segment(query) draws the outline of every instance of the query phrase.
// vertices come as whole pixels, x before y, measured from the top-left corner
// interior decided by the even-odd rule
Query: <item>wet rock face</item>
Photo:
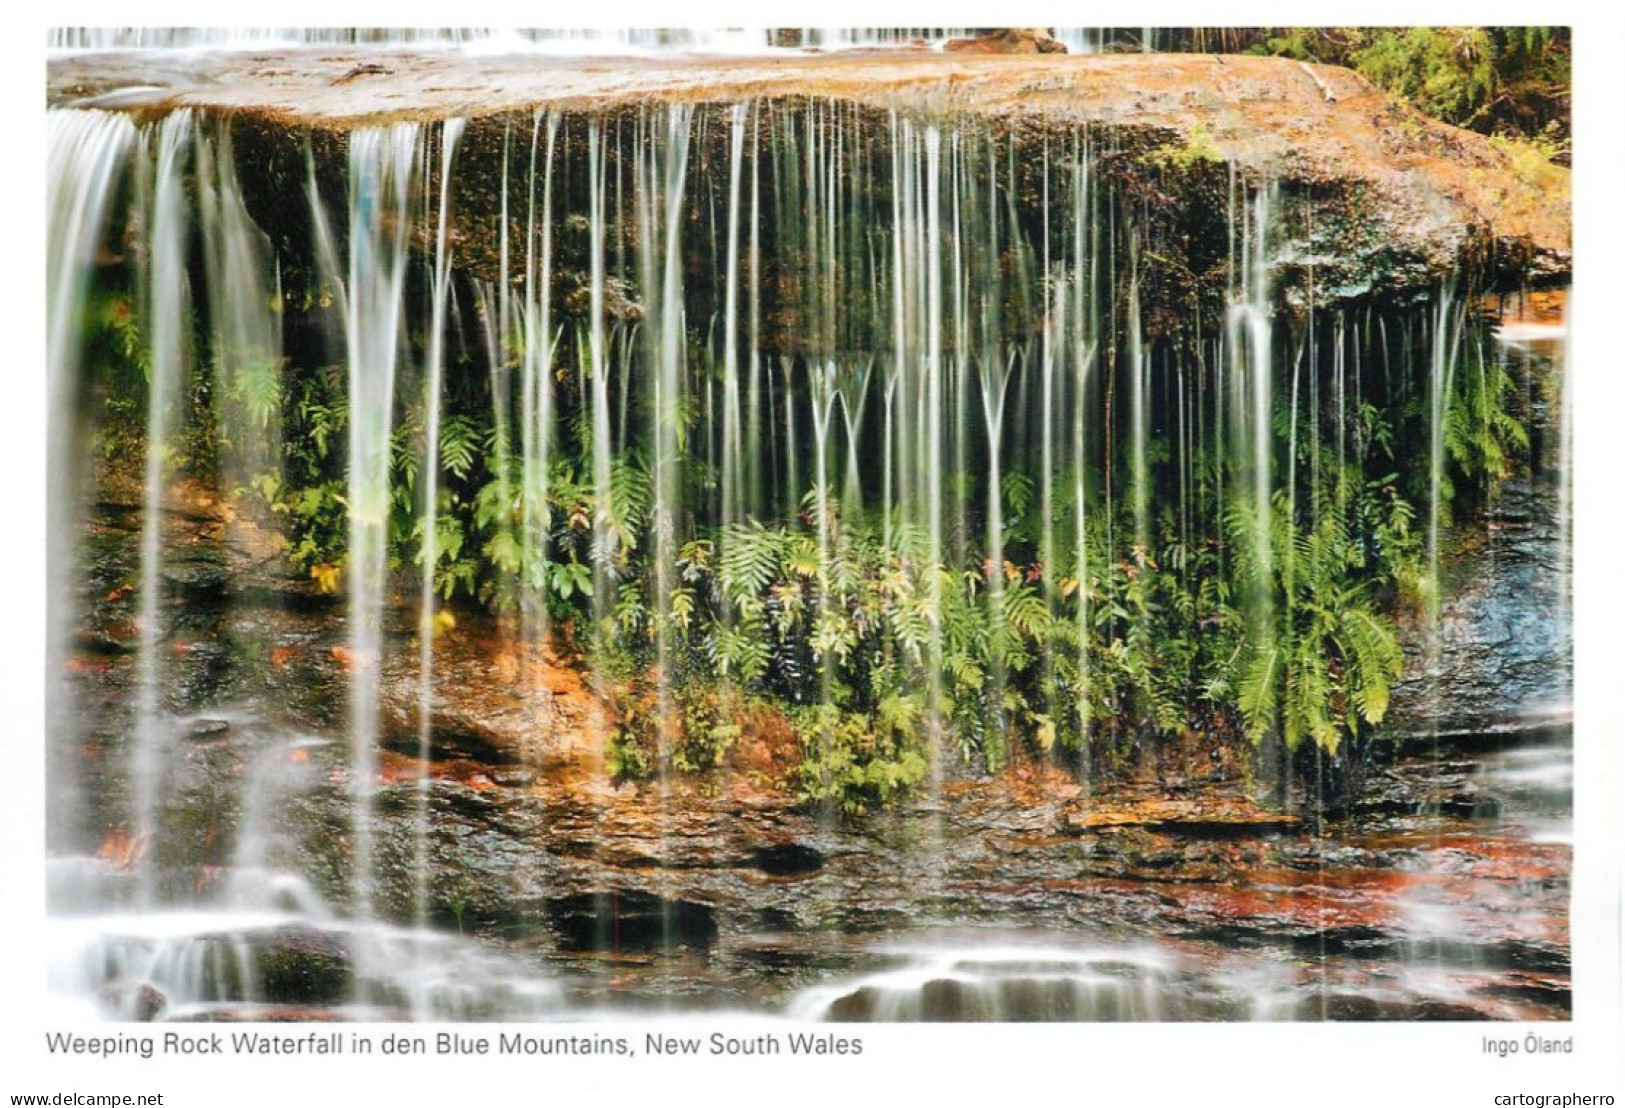
[[[561,948],[571,951],[647,952],[677,948],[708,949],[717,941],[718,929],[712,908],[704,904],[665,898],[642,891],[616,889],[552,900],[546,903],[546,912],[560,936]]]
[[[1560,539],[1556,490],[1549,483],[1508,482],[1488,511],[1487,529],[1482,538],[1459,548],[1447,571],[1437,628],[1437,644],[1425,616],[1413,612],[1405,627],[1405,678],[1395,687],[1387,731],[1398,736],[1463,735],[1537,729],[1566,720],[1572,701],[1573,630],[1566,599],[1567,567]]]
[[[247,936],[261,999],[273,1005],[328,1005],[342,1003],[352,990],[351,953],[335,933],[305,927],[289,926]]]
[[[1346,989],[1316,989],[1312,972],[1293,968],[1265,1018],[1549,1018],[1567,1005],[1567,846],[1509,838],[1485,808],[1445,810],[1428,798],[1503,794],[1482,781],[1478,756],[1405,762],[1389,803],[1360,813],[1354,826],[1323,838],[1292,827],[1215,825],[1212,810],[1194,810],[1187,828],[1157,803],[1130,820],[1130,797],[1114,800],[1114,820],[1090,828],[1071,825],[1079,797],[1018,795],[997,779],[948,793],[942,812],[908,806],[851,824],[830,824],[780,798],[690,790],[679,782],[662,798],[543,775],[522,788],[481,783],[468,762],[435,763],[429,795],[428,877],[431,918],[440,929],[534,952],[584,982],[586,998],[609,985],[626,1003],[653,1002],[667,989],[777,1005],[786,991],[891,962],[865,950],[946,923],[1029,927],[1119,946],[1152,935],[1190,950],[1198,967],[1216,951],[1244,951],[1287,967],[1327,965]],[[1190,974],[1120,973],[1103,964],[1059,975],[1039,958],[914,977],[919,993],[901,999],[889,984],[853,984],[826,1014],[837,1019],[1232,1019],[1257,1017],[1245,991],[1209,988],[1205,969]],[[282,838],[272,861],[322,875],[329,905],[344,910],[349,859],[349,791],[341,743],[289,750],[290,793],[277,808]],[[294,926],[247,935],[264,1003],[304,1012],[342,1004],[354,988],[354,966],[341,936]],[[383,784],[377,802],[374,908],[390,920],[412,919],[419,829],[416,783]],[[1371,995],[1359,982],[1413,959],[1474,975],[1469,997],[1450,1010],[1409,995]],[[255,728],[235,726],[214,749],[238,756],[206,759],[193,770],[220,792],[242,787],[233,765],[253,763]],[[196,896],[208,867],[174,870],[175,900]],[[108,998],[127,1012],[153,1005],[137,995]]]
[[[819,851],[811,847],[792,842],[758,847],[753,853],[753,859],[757,867],[766,874],[783,877],[802,876],[818,872],[824,866],[824,857]]]
[[[615,785],[603,768],[592,693],[570,658],[526,655],[499,624],[466,612],[436,639],[427,836],[419,819],[416,622],[405,610],[392,615],[382,671],[385,729],[376,800],[374,911],[388,921],[414,920],[421,851],[427,849],[428,918],[443,931],[513,948],[587,982],[582,994],[652,1002],[667,990],[774,1009],[793,991],[842,975],[896,968],[884,943],[942,925],[1027,926],[1122,946],[1154,935],[1218,972],[1222,952],[1243,951],[1280,969],[1285,979],[1262,1010],[1243,991],[1210,988],[1201,972],[1055,973],[1031,963],[918,976],[906,1000],[884,983],[855,981],[828,1004],[829,1018],[985,1019],[1004,1012],[1031,1019],[1265,1018],[1554,1018],[1568,1012],[1568,847],[1560,836],[1571,804],[1561,758],[1568,744],[1503,751],[1446,736],[1440,747],[1401,744],[1402,762],[1375,773],[1345,826],[1316,826],[1261,806],[1238,785],[1239,769],[1168,754],[1136,781],[1087,797],[1067,774],[1030,767],[987,780],[949,782],[939,798],[917,797],[863,820],[837,822],[743,771],[650,786]],[[306,874],[335,912],[351,909],[352,764],[342,735],[347,676],[342,615],[335,609],[269,602],[267,592],[166,589],[178,651],[166,653],[173,725],[164,760],[164,833],[145,842],[119,827],[130,800],[125,758],[133,656],[83,643],[75,676],[89,736],[75,756],[91,783],[89,854],[101,853],[109,886],[97,903],[132,903],[142,866],[156,867],[155,896],[164,905],[224,902],[248,827],[264,828],[263,865]],[[1543,612],[1536,590],[1551,577],[1554,537],[1535,491],[1510,485],[1496,506],[1489,545],[1470,552],[1452,595],[1462,607],[1461,650],[1497,618],[1517,627]],[[246,944],[265,1009],[312,1019],[353,999],[358,967],[342,932],[289,926],[216,939]],[[127,575],[140,530],[111,519],[85,612],[104,630],[128,618]],[[1429,998],[1365,988],[1415,960],[1462,975],[1465,999]],[[1491,666],[1487,679],[1527,698],[1551,658],[1512,646],[1458,663]],[[97,998],[120,1018],[181,1018],[177,998],[123,981]],[[1556,835],[1530,840],[1532,811],[1551,822]],[[194,646],[222,639],[229,628],[234,649],[209,655]],[[53,890],[58,911],[91,910]],[[1326,988],[1299,964],[1331,967]],[[240,997],[245,983],[229,979],[222,993]]]
[[[602,762],[603,710],[588,688],[581,664],[556,652],[516,642],[514,636],[480,617],[467,617],[464,625],[436,635],[433,662],[435,669],[431,727],[435,757],[468,757],[491,764],[514,763],[555,772],[583,765],[594,769]],[[387,652],[380,677],[381,721],[388,745],[416,753],[421,673],[415,642]]]

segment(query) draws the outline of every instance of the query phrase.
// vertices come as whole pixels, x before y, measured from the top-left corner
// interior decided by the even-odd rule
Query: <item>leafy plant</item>
[[[1402,672],[1402,657],[1393,620],[1378,609],[1365,576],[1366,556],[1338,512],[1324,512],[1311,525],[1300,527],[1291,519],[1287,497],[1277,497],[1271,514],[1271,561],[1260,565],[1244,533],[1236,536],[1242,573],[1274,583],[1274,604],[1249,624],[1236,659],[1236,703],[1250,737],[1257,743],[1277,729],[1289,750],[1295,750],[1307,739],[1331,755],[1363,724],[1379,724],[1386,713],[1391,688]],[[1252,528],[1252,519],[1238,516],[1231,521],[1233,533]]]

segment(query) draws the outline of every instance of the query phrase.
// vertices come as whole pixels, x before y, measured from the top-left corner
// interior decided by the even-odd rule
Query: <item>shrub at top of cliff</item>
[[[1245,50],[1353,68],[1382,88],[1444,122],[1490,134],[1550,141],[1559,157],[1566,158],[1570,109],[1570,31],[1561,27],[1330,27],[1322,28],[1267,28],[1239,34],[1258,37],[1242,46]]]

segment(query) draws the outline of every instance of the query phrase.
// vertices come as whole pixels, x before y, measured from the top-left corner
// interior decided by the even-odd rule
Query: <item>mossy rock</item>
[[[354,974],[351,951],[342,936],[310,927],[288,926],[252,935],[249,940],[253,950],[253,960],[261,1001],[274,1004],[340,1004],[351,994]]]

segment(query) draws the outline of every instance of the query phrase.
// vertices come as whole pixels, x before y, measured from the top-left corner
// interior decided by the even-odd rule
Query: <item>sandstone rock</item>
[[[1055,38],[1048,28],[1008,28],[988,32],[973,38],[950,39],[943,47],[947,52],[971,54],[1064,54],[1068,52],[1066,46]]]
[[[346,84],[333,83],[366,57],[357,50],[297,54],[297,64],[278,64],[268,55],[199,55],[151,78],[162,83],[162,107],[187,106],[236,117],[238,151],[265,168],[264,181],[302,179],[308,131],[320,176],[343,176],[343,137],[352,127],[456,115],[469,117],[454,212],[460,264],[480,277],[495,278],[499,251],[489,229],[501,208],[499,159],[509,114],[553,106],[564,114],[636,112],[655,96],[721,106],[748,96],[765,105],[794,105],[812,97],[885,118],[895,111],[992,124],[1036,140],[1086,125],[1115,132],[1121,173],[1139,158],[1146,190],[1195,189],[1187,203],[1210,206],[1213,198],[1192,181],[1170,181],[1164,164],[1211,154],[1251,178],[1277,181],[1301,214],[1281,222],[1314,227],[1283,253],[1315,261],[1314,267],[1282,265],[1277,278],[1289,300],[1306,298],[1311,267],[1317,303],[1432,289],[1469,251],[1492,261],[1507,283],[1560,277],[1572,264],[1568,169],[1519,163],[1484,137],[1433,121],[1390,98],[1351,70],[1319,65],[1312,82],[1292,60],[1232,55],[1007,55],[897,52],[798,57],[621,59],[614,67],[578,60],[469,57],[452,52],[391,52],[389,72]],[[133,82],[117,55],[83,55],[50,60],[47,97],[54,106]],[[307,241],[308,230],[277,194],[258,194],[249,180],[249,210],[272,236]]]

